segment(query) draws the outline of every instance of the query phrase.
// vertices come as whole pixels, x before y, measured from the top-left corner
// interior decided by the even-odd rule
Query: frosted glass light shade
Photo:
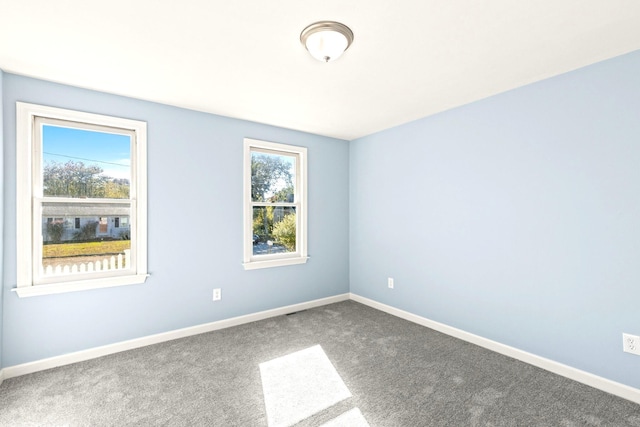
[[[324,62],[329,62],[338,59],[351,44],[354,38],[353,33],[348,27],[340,23],[331,21],[322,21],[310,25],[302,31],[300,38],[301,42],[313,57]]]

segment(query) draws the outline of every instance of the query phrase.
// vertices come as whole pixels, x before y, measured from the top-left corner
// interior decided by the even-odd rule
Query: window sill
[[[62,282],[53,284],[26,286],[21,286],[11,289],[17,293],[20,298],[27,297],[56,294],[79,291],[120,286],[140,284],[144,283],[149,274],[140,274],[138,275],[132,275],[79,281],[69,282]]]
[[[301,256],[303,257],[287,258],[273,259],[269,260],[257,261],[252,261],[243,263],[244,270],[250,270],[284,266],[302,264],[306,263],[309,258],[308,256]]]

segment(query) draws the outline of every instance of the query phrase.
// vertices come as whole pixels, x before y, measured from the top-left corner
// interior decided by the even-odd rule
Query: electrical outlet
[[[629,334],[623,333],[623,351],[637,355],[640,355],[640,336],[637,336]]]
[[[217,301],[221,300],[221,289],[219,288],[217,288],[213,290],[213,301]]]
[[[394,279],[392,278],[388,278],[388,288],[393,289],[394,287]]]

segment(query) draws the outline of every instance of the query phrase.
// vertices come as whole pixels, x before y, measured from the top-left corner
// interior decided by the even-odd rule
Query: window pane
[[[262,255],[278,253],[296,252],[296,216],[295,207],[269,206],[264,207],[253,207],[253,255]]]
[[[43,196],[50,196],[84,198],[104,198],[125,199],[129,198],[131,173],[131,136],[90,130],[70,128],[45,124],[42,127],[42,158]]]
[[[44,202],[43,206],[42,221],[42,273],[44,277],[63,274],[83,273],[130,268],[130,251],[131,247],[129,223],[123,224],[122,220],[117,229],[115,226],[115,218],[128,218],[130,208],[129,204],[101,203],[66,203]]]
[[[294,202],[295,182],[295,174],[296,156],[283,155],[252,151],[251,154],[251,193],[252,201],[257,202],[265,201],[272,202]]]

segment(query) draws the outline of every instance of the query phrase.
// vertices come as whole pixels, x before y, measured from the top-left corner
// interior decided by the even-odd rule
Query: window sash
[[[130,239],[130,248],[129,263],[125,268],[119,269],[95,271],[84,273],[46,275],[43,266],[44,241],[41,228],[44,206],[67,205],[74,205],[78,207],[94,207],[101,206],[105,209],[128,208],[131,220],[130,224],[131,230],[135,230],[135,215],[130,214],[136,211],[136,200],[122,199],[88,199],[45,197],[33,197],[33,229],[32,233],[33,237],[32,274],[34,285],[40,285],[61,282],[98,278],[103,278],[136,274],[137,239]],[[103,214],[91,214],[91,216],[101,217]]]
[[[137,136],[135,130],[105,125],[86,123],[70,120],[64,120],[41,116],[35,116],[33,122],[33,158],[32,169],[33,195],[36,197],[43,197],[44,192],[43,185],[43,126],[49,125],[66,128],[69,128],[121,135],[127,135],[130,139],[130,174],[129,199],[135,199],[137,186]]]

